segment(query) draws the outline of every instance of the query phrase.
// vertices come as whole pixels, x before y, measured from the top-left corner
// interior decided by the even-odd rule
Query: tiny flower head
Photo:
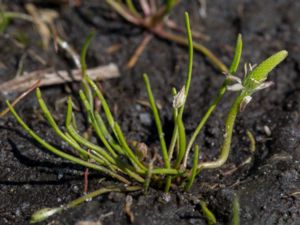
[[[185,92],[185,86],[183,86],[181,90],[174,96],[173,101],[173,108],[177,109],[181,107],[185,102],[186,97]]]

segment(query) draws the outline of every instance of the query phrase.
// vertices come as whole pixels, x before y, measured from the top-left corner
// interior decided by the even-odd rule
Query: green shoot
[[[153,95],[150,84],[147,74],[144,74],[144,80],[148,96],[150,105],[152,110],[155,122],[157,129],[158,134],[160,142],[162,153],[163,158],[165,166],[168,170],[170,167],[170,162],[169,158],[166,144],[160,118]],[[166,184],[165,189],[166,192],[170,190],[169,189],[171,184],[171,178],[169,175],[166,180]],[[149,178],[151,175],[151,172],[149,177],[149,174],[148,175]]]
[[[239,213],[240,207],[239,203],[239,199],[235,194],[232,204],[232,225],[240,225],[240,220]]]
[[[215,223],[217,222],[215,217],[213,213],[209,210],[205,202],[201,200],[200,199],[200,204],[203,214],[205,217],[209,225],[217,224]]]
[[[80,60],[81,70],[83,78],[82,80],[82,84],[84,92],[88,98],[89,103],[91,107],[91,110],[93,110],[94,99],[93,98],[92,92],[89,86],[88,85],[87,76],[88,78],[87,72],[86,57],[86,53],[89,46],[94,35],[94,33],[90,33],[88,37],[86,39],[84,43],[83,47],[81,51]]]
[[[229,71],[229,73],[233,75],[236,74],[238,67],[240,63],[240,59],[242,54],[242,46],[243,48],[242,38],[241,34],[239,34],[237,39],[235,51],[234,57],[231,65]]]
[[[191,31],[190,26],[189,17],[188,13],[185,13],[185,22],[187,33],[187,37],[189,45],[189,61],[188,72],[185,84],[185,90],[183,99],[184,99],[182,106],[180,106],[177,116],[175,130],[176,128],[178,129],[179,143],[179,151],[177,159],[175,165],[176,169],[179,166],[186,152],[186,137],[184,125],[182,119],[185,104],[188,94],[190,86],[192,76],[193,58],[193,43]],[[173,134],[176,135],[176,133]]]
[[[186,185],[185,190],[188,191],[191,187],[194,182],[197,172],[197,168],[199,157],[199,149],[198,145],[195,145],[195,148],[193,161],[193,165],[190,176],[189,175],[188,181]]]
[[[178,113],[178,109],[175,107],[173,107],[173,117],[174,127],[171,142],[169,146],[168,152],[169,158],[169,160],[172,160],[173,155],[176,143],[177,143],[178,134],[177,119]],[[174,99],[177,94],[177,92],[175,88],[172,88],[172,94]],[[178,150],[177,153],[178,155]]]
[[[256,150],[256,141],[254,135],[249,131],[251,130],[246,130],[246,134],[250,142],[250,150],[253,154]]]
[[[162,127],[161,122],[157,108],[153,95],[149,80],[149,79],[146,73],[143,76],[149,100],[150,105],[152,110],[155,122],[157,129],[158,134],[160,142],[162,153],[163,158],[165,165],[166,168],[170,168],[170,164],[169,160],[168,155],[164,134]]]
[[[106,193],[115,192],[129,192],[141,190],[141,187],[137,186],[131,186],[124,188],[112,187],[108,187],[99,189],[84,196],[72,201],[69,203],[56,208],[44,208],[35,212],[32,216],[30,222],[31,223],[37,223],[43,221],[53,215],[59,212],[67,210],[83,203],[89,199],[99,196]]]

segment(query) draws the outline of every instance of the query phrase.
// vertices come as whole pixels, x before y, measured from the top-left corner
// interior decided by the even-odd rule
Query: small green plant
[[[86,72],[86,66],[85,57],[92,35],[88,37],[83,47],[80,61],[83,77],[82,85],[83,89],[78,92],[86,114],[87,120],[93,129],[94,133],[101,141],[102,146],[95,144],[78,132],[75,115],[73,111],[73,101],[70,96],[68,100],[64,131],[58,126],[42,97],[41,91],[37,88],[36,97],[47,121],[57,135],[79,154],[75,155],[65,152],[51,145],[35,133],[21,118],[10,103],[6,101],[7,106],[18,122],[28,134],[45,148],[57,155],[70,161],[105,174],[127,185],[124,189],[115,187],[100,189],[64,206],[58,208],[46,209],[36,212],[32,218],[32,222],[38,222],[57,212],[73,207],[91,197],[110,191],[133,191],[142,189],[147,190],[150,185],[156,187],[164,187],[165,192],[169,192],[172,184],[183,188],[186,192],[190,189],[194,182],[197,174],[206,169],[213,169],[221,167],[227,160],[230,152],[232,134],[236,117],[239,111],[243,111],[255,92],[269,86],[270,82],[266,81],[268,73],[287,57],[287,52],[283,50],[271,56],[257,66],[245,71],[243,81],[236,76],[242,52],[242,40],[241,35],[238,36],[234,58],[224,82],[215,98],[192,135],[188,142],[185,131],[183,114],[189,91],[192,76],[193,44],[188,15],[186,12],[185,21],[189,46],[189,63],[187,77],[185,83],[179,92],[173,88],[173,103],[174,129],[169,146],[165,138],[156,102],[153,95],[148,76],[144,74],[143,76],[160,143],[163,165],[156,163],[152,159],[141,160],[137,151],[131,148],[113,115],[103,95],[95,82],[91,80]],[[199,147],[195,142],[196,138],[219,102],[227,90],[238,91],[237,95],[230,108],[225,123],[224,141],[220,149],[220,155],[216,161],[198,162]],[[187,166],[187,161],[190,156],[190,150],[194,147],[193,164],[191,168]],[[98,112],[94,104],[95,99],[99,100],[103,109],[103,113]],[[133,184],[138,186],[127,186]]]

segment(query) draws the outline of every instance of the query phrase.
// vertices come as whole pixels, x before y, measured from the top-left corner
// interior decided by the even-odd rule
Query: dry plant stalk
[[[11,93],[19,93],[24,91],[31,87],[34,83],[40,80],[40,86],[48,86],[61,84],[74,81],[82,81],[82,75],[81,70],[77,69],[69,72],[64,70],[54,72],[46,70],[35,71],[8,81],[4,83],[0,84],[0,89],[3,94],[7,95]],[[99,66],[88,70],[87,72],[92,80],[101,80],[115,78],[120,76],[119,70],[116,64],[112,63],[104,66]]]

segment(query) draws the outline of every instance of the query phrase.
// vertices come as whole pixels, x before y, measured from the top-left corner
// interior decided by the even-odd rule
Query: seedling
[[[72,162],[105,174],[122,183],[127,184],[126,188],[111,187],[111,191],[133,191],[142,188],[146,189],[150,186],[155,187],[164,187],[165,192],[169,192],[172,184],[183,188],[186,192],[191,188],[197,175],[203,170],[219,168],[227,161],[230,151],[232,134],[237,113],[244,110],[255,92],[269,86],[267,79],[268,73],[287,57],[287,50],[280,51],[267,59],[257,66],[246,70],[242,80],[236,76],[242,52],[242,40],[241,35],[238,36],[234,58],[223,84],[219,90],[217,95],[196,128],[190,139],[186,135],[185,131],[183,114],[188,95],[192,77],[193,43],[188,14],[185,13],[185,22],[189,47],[189,63],[186,81],[179,93],[173,88],[174,99],[173,103],[174,127],[173,134],[169,146],[165,138],[156,102],[153,95],[148,76],[144,74],[143,76],[159,139],[163,161],[163,165],[156,163],[154,159],[142,160],[137,151],[131,148],[117,121],[115,120],[107,102],[96,83],[89,78],[86,68],[85,55],[91,39],[91,34],[87,39],[82,50],[80,63],[83,76],[82,89],[78,92],[86,113],[86,117],[96,136],[101,141],[102,145],[97,145],[81,135],[77,129],[72,97],[68,98],[65,126],[65,132],[58,126],[43,99],[41,92],[38,88],[35,95],[47,121],[57,135],[79,154],[74,155],[65,152],[51,145],[35,133],[21,118],[10,103],[6,101],[7,106],[18,122],[28,134],[45,148],[57,155]],[[198,162],[199,147],[195,142],[196,138],[219,102],[227,90],[237,91],[236,97],[230,108],[225,121],[225,130],[224,139],[217,161]],[[74,206],[69,204],[59,208],[43,210],[35,213],[32,222],[40,221],[55,213]],[[75,205],[91,197],[109,191],[105,188],[104,191],[97,191],[81,198]],[[98,112],[93,104],[95,99],[99,100],[103,109],[103,113]],[[194,147],[193,165],[189,168],[187,161],[190,156],[190,151]],[[138,186],[127,186],[133,184]]]

